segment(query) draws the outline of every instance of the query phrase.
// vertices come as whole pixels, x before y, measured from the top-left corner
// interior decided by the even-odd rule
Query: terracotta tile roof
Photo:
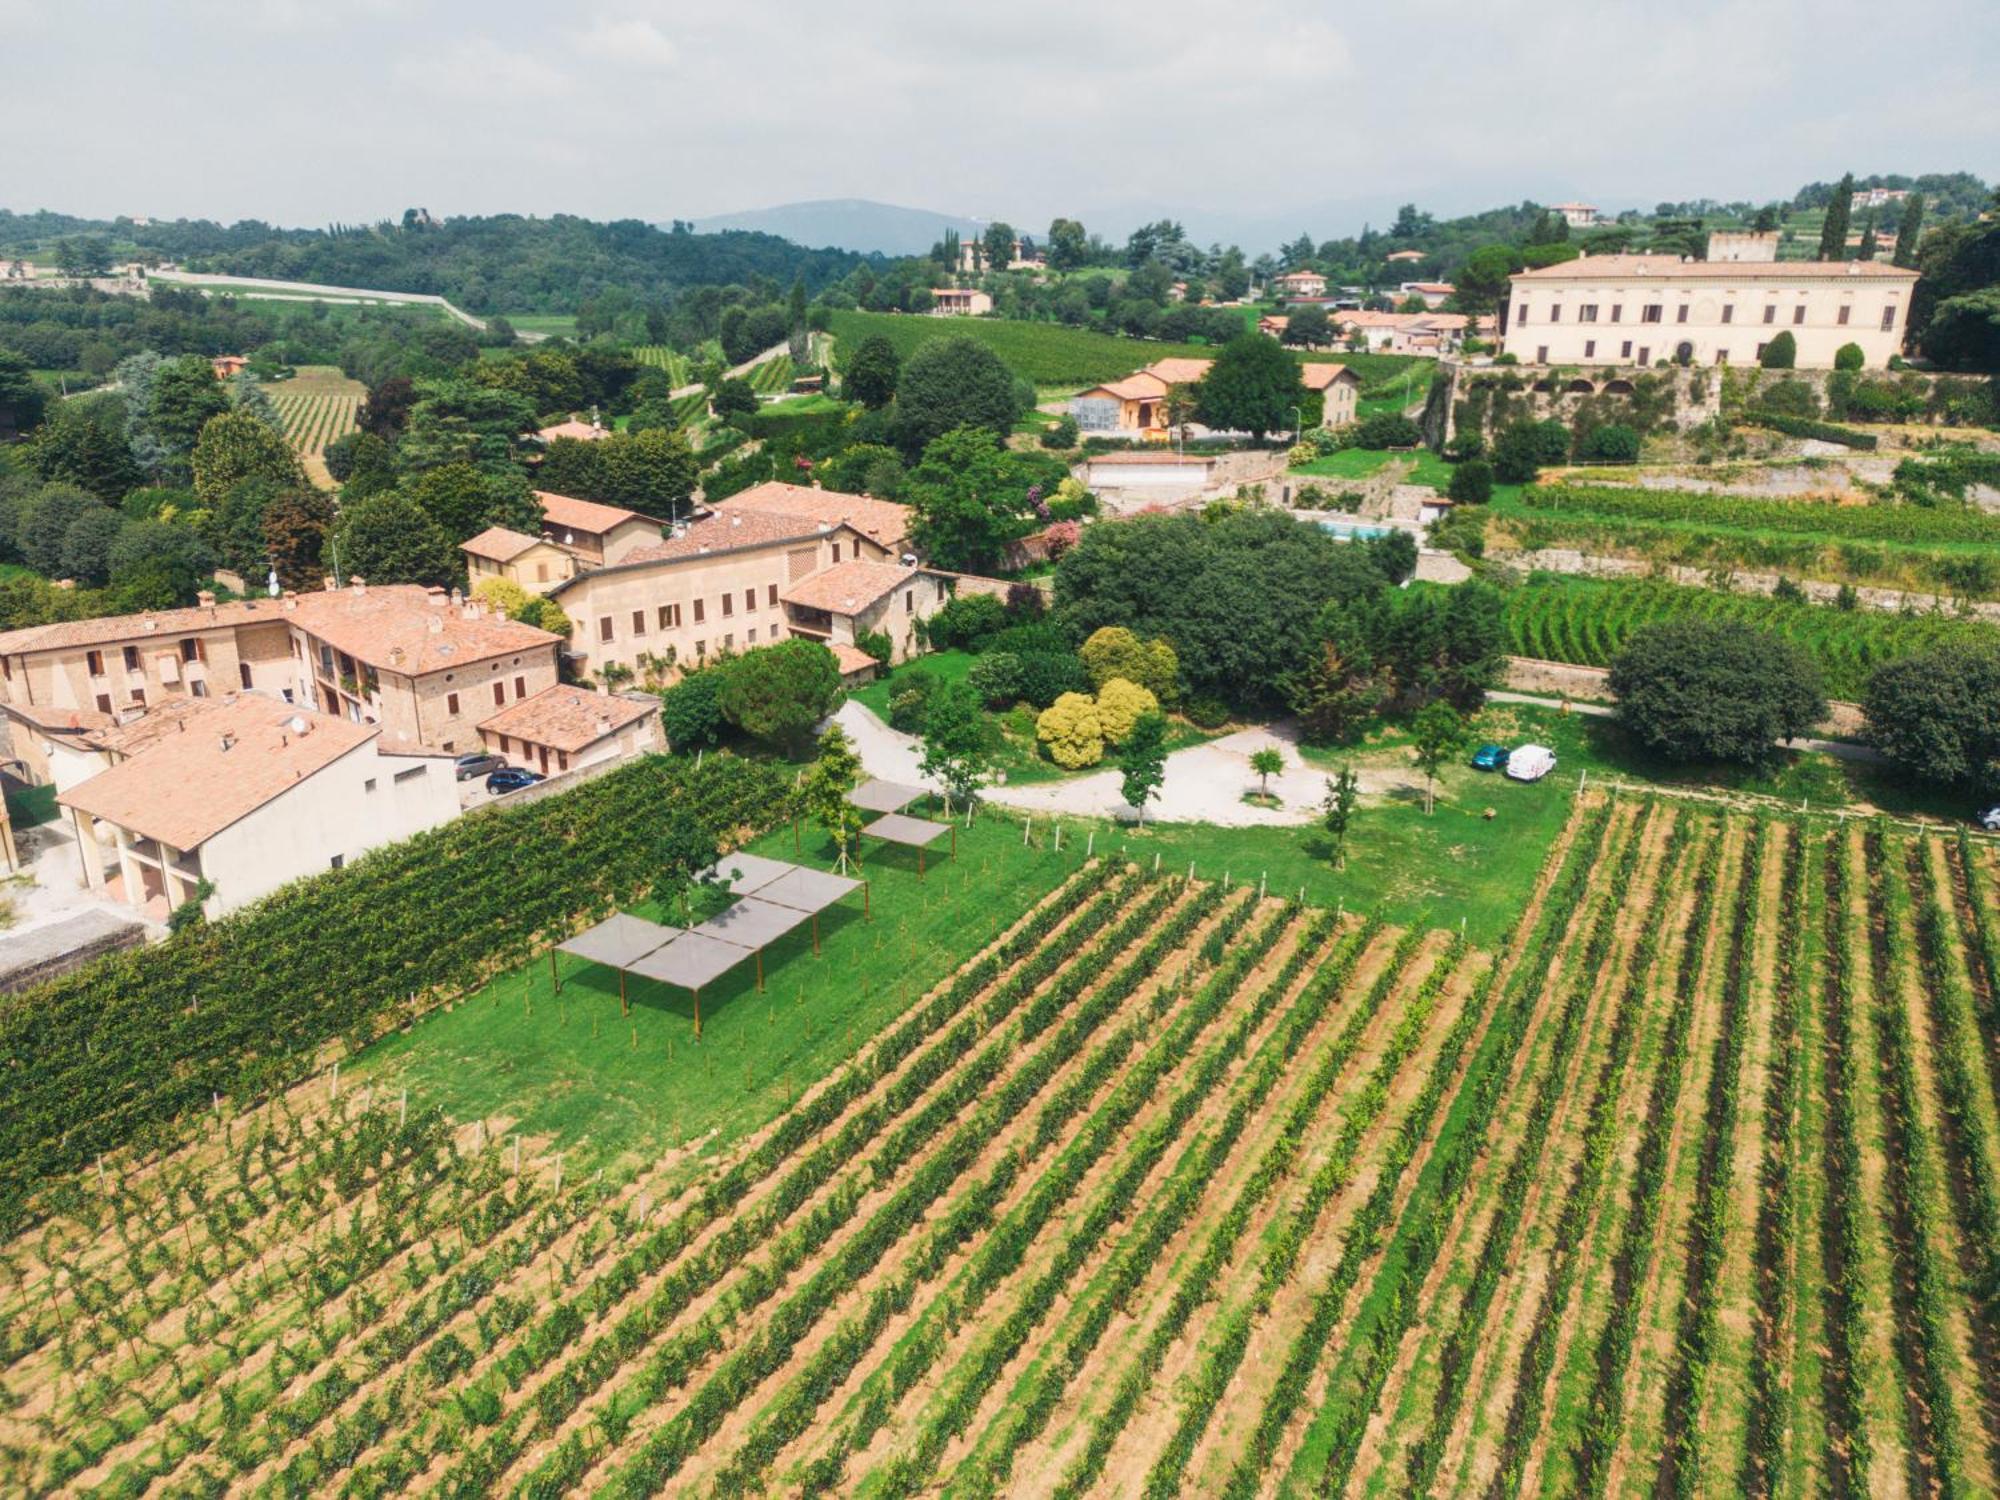
[[[1161,359],[1146,367],[1144,372],[1169,385],[1197,382],[1205,376],[1214,361],[1208,359],[1181,357],[1170,357]]]
[[[1679,280],[1897,280],[1914,282],[1919,273],[1914,269],[1897,267],[1887,261],[1684,261],[1669,255],[1609,254],[1591,255],[1513,275],[1513,282],[1556,282],[1606,280],[1674,281]]]
[[[553,531],[578,530],[596,534],[603,534],[626,522],[636,520],[661,524],[657,519],[632,510],[545,491],[535,490],[534,494],[542,509],[545,521]]]
[[[253,599],[224,603],[39,625],[0,633],[0,654],[11,655],[55,649],[105,646],[154,638],[164,639],[203,630],[231,628],[252,622],[280,620],[280,600]]]
[[[561,639],[551,633],[513,621],[471,602],[455,606],[416,584],[317,591],[280,602],[294,606],[285,617],[313,636],[380,671],[418,676],[504,655],[542,652]]]
[[[852,645],[844,642],[825,642],[835,657],[839,672],[844,677],[863,670],[879,668],[880,664],[876,659]]]
[[[182,732],[190,722],[229,706],[234,698],[199,698],[177,695],[160,700],[137,716],[87,732],[83,741],[92,747],[129,757],[139,754],[165,736]],[[268,702],[280,702],[274,698],[266,698]]]
[[[358,724],[252,694],[224,700],[181,732],[160,735],[144,750],[58,796],[58,801],[134,832],[188,851],[376,737],[379,726]]]
[[[1309,362],[1302,366],[1303,383],[1308,390],[1323,391],[1344,375],[1350,374],[1349,367],[1341,363]]]
[[[504,563],[521,554],[538,543],[541,539],[500,526],[492,526],[461,544],[461,550],[476,556]]]
[[[114,716],[95,709],[65,708],[42,705],[10,704],[0,705],[8,715],[47,733],[88,733],[113,727],[117,724]]]
[[[1148,372],[1142,371],[1117,381],[1104,384],[1092,389],[1104,392],[1121,400],[1159,399],[1166,394],[1167,385]]]
[[[609,433],[602,427],[573,418],[538,431],[536,436],[545,442],[558,438],[569,438],[586,441],[593,441],[606,437]]]
[[[793,585],[780,595],[784,601],[849,617],[862,611],[918,574],[919,569],[883,562],[852,560],[833,565]]]
[[[1214,462],[1214,458],[1196,454],[1180,454],[1171,452],[1131,451],[1101,453],[1090,456],[1087,461],[1091,466],[1108,465],[1154,465],[1163,464],[1208,466]]]
[[[574,753],[660,710],[658,698],[645,702],[568,685],[556,685],[512,704],[478,725],[480,731]]]
[[[717,511],[745,511],[819,521],[831,525],[846,524],[888,550],[900,550],[909,533],[909,506],[868,496],[796,485],[779,481],[766,481],[716,503]]]
[[[1384,260],[1395,262],[1407,262],[1420,261],[1426,258],[1426,253],[1419,250],[1408,249],[1390,252]]]
[[[1442,282],[1414,282],[1407,284],[1407,289],[1413,292],[1448,295],[1456,291],[1455,284]]]
[[[630,550],[615,566],[624,567],[640,563],[666,561],[781,544],[818,536],[823,525],[810,519],[739,510],[717,513],[689,525],[680,535]]]
[[[1309,271],[1295,271],[1282,274],[1276,278],[1279,282],[1286,283],[1293,282],[1316,281],[1324,283],[1326,278],[1318,273]]]

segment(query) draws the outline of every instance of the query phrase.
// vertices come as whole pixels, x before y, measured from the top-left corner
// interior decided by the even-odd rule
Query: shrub
[[[1049,515],[1053,521],[1073,521],[1082,517],[1096,514],[1098,508],[1095,496],[1079,481],[1072,477],[1063,477],[1047,500]]]
[[[905,733],[922,733],[929,701],[941,682],[933,673],[921,668],[910,668],[896,674],[891,681],[891,695],[889,701],[889,720],[891,727]]]
[[[1157,713],[1159,706],[1156,696],[1146,688],[1121,678],[1115,677],[1103,683],[1097,695],[1098,718],[1103,738],[1108,744],[1117,745],[1124,742],[1141,715],[1148,713]]]
[[[1160,637],[1144,643],[1131,630],[1111,625],[1093,632],[1078,651],[1093,681],[1100,689],[1113,679],[1121,679],[1147,689],[1161,702],[1172,702],[1179,669],[1178,658],[1170,643]]]
[[[1009,586],[1005,600],[1005,607],[1009,618],[1017,623],[1030,623],[1041,620],[1047,613],[1048,599],[1044,591],[1031,583],[1017,582]]]
[[[1583,441],[1579,455],[1582,460],[1604,463],[1633,463],[1637,461],[1640,449],[1640,435],[1631,427],[1617,422],[1593,428]]]
[[[885,632],[876,630],[862,632],[856,636],[856,646],[880,665],[888,666],[894,650],[892,638]]]
[[[975,653],[985,649],[991,637],[1008,625],[1005,603],[1000,599],[989,594],[959,594],[928,618],[927,637],[934,650],[959,649]]]
[[[1442,454],[1447,461],[1457,463],[1480,457],[1486,451],[1484,437],[1478,431],[1468,429],[1457,432],[1443,447]]]
[[[1771,411],[1747,410],[1741,416],[1742,422],[1776,431],[1793,437],[1838,443],[1861,451],[1871,451],[1877,448],[1879,440],[1874,434],[1865,433],[1808,418],[1791,416]]]
[[[1761,367],[1773,369],[1790,369],[1795,367],[1797,354],[1796,340],[1789,330],[1783,330],[1767,343],[1758,358]]]
[[[1057,764],[1075,770],[1096,764],[1102,759],[1105,744],[1096,702],[1086,694],[1065,691],[1036,720],[1037,737]]]
[[[1865,364],[1865,353],[1857,343],[1849,342],[1840,347],[1835,353],[1834,365],[1835,371],[1852,371],[1862,369]]]
[[[1462,462],[1453,470],[1447,492],[1450,499],[1461,504],[1486,504],[1491,498],[1494,479],[1493,466],[1484,459],[1474,458]]]
[[[1057,520],[1046,528],[1043,535],[1048,557],[1051,562],[1057,561],[1075,546],[1080,539],[1081,529],[1076,520]]]
[[[1801,417],[1813,417],[1819,414],[1819,400],[1812,386],[1801,380],[1786,379],[1778,381],[1756,392],[1748,404],[1759,410]]]
[[[1543,466],[1563,463],[1569,453],[1570,434],[1563,424],[1553,420],[1537,422],[1522,420],[1511,425],[1500,434],[1495,445],[1493,463],[1494,476],[1500,481],[1510,483],[1531,483]]]
[[[1068,655],[1071,651],[1068,639],[1058,626],[1046,620],[1037,620],[1010,625],[986,638],[983,649],[988,652],[1001,651],[1019,656],[1039,653]]]
[[[1059,450],[1074,448],[1079,441],[1080,429],[1078,422],[1073,416],[1065,414],[1054,423],[1043,428],[1039,436],[1040,445],[1045,448]]]
[[[1421,434],[1413,421],[1397,412],[1377,412],[1362,420],[1355,429],[1353,443],[1355,447],[1368,450],[1415,447],[1421,440]]]
[[[1011,705],[1020,698],[1022,681],[1021,658],[1014,653],[1002,650],[988,650],[973,663],[967,674],[967,683],[988,707],[999,708]]]
[[[1230,721],[1230,711],[1227,705],[1214,697],[1198,697],[1189,700],[1184,709],[1184,715],[1190,723],[1204,730],[1218,729]]]
[[[661,694],[662,705],[661,726],[671,749],[685,752],[716,745],[724,722],[719,700],[722,673],[718,669],[708,668],[687,673],[674,685]]]
[[[1092,686],[1083,662],[1074,653],[1034,652],[1019,656],[1019,696],[1037,708],[1045,708],[1065,693],[1088,693]]]

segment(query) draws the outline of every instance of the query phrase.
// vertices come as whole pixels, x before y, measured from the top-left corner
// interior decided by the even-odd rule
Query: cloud
[[[397,77],[411,87],[433,93],[504,106],[510,100],[553,98],[570,92],[572,84],[568,75],[534,54],[504,46],[490,37],[469,38],[448,47],[439,55],[405,56],[394,65]]]
[[[672,67],[679,59],[679,51],[671,39],[652,21],[641,18],[614,19],[600,15],[575,40],[575,48],[584,55],[606,61],[638,67],[657,68]]]

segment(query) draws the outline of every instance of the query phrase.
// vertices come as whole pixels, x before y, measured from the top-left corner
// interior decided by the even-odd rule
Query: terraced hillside
[[[455,1126],[390,1097],[298,1095],[139,1169],[80,1178],[61,1213],[6,1246],[0,1265],[0,1485],[162,1493],[1054,1494],[1993,1493],[1997,1327],[1971,1288],[1991,1283],[1995,1212],[1999,864],[1987,845],[1593,795],[1581,800],[1497,956],[1418,929],[1102,863],[1086,866],[735,1154],[694,1180],[670,1157],[623,1182],[568,1181],[481,1124]]]
[[[322,458],[326,446],[356,429],[358,412],[368,388],[333,367],[304,366],[291,379],[271,384],[267,391],[282,421],[285,437],[316,484],[329,487],[332,482]]]

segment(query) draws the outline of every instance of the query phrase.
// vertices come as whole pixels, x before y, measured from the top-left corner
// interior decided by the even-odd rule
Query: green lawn
[[[478,993],[367,1049],[347,1064],[347,1072],[379,1089],[408,1087],[412,1100],[438,1104],[457,1119],[505,1117],[539,1149],[564,1149],[570,1170],[620,1167],[683,1144],[699,1159],[721,1151],[783,1110],[788,1095],[830,1072],[1081,862],[1082,848],[1023,847],[1020,826],[994,818],[959,828],[956,860],[940,844],[920,884],[909,850],[866,850],[873,921],[865,921],[859,892],[821,916],[822,953],[813,957],[810,929],[802,927],[765,953],[766,990],[758,994],[750,963],[702,994],[703,1040],[694,1043],[690,996],[639,980],[628,981],[631,1015],[621,1015],[616,972],[564,957],[562,995],[554,995],[546,957],[495,979]],[[834,862],[831,842],[809,828],[796,856],[791,829],[781,829],[747,846],[755,852],[826,868]],[[660,919],[659,911],[641,906],[636,914]]]
[[[554,337],[574,337],[576,330],[576,317],[569,314],[521,313],[509,313],[503,315],[518,333],[536,333]]]
[[[1405,452],[1348,448],[1289,469],[1292,476],[1359,479],[1375,474],[1392,462],[1400,461],[1412,465],[1401,482],[1428,486],[1443,492],[1449,485],[1452,469],[1439,455],[1425,447]]]

